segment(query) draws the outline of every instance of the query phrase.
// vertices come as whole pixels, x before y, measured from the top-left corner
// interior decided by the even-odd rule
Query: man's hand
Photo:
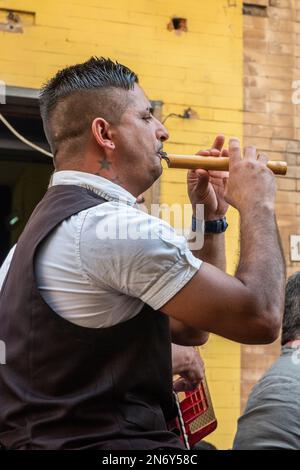
[[[196,349],[192,347],[179,346],[172,343],[172,359],[173,375],[181,375],[173,384],[173,388],[176,392],[183,391],[187,391],[195,389],[199,384],[204,377],[204,373],[205,369],[203,360]]]
[[[244,158],[242,158],[239,140],[236,137],[229,140],[229,177],[226,189],[225,196],[227,202],[234,207],[241,213],[245,212],[249,213],[252,209],[258,206],[267,208],[274,210],[276,187],[275,178],[272,172],[266,165],[268,160],[266,155],[263,154],[257,155],[255,146],[249,146],[244,149]]]
[[[190,170],[187,175],[188,193],[193,209],[193,213],[196,217],[196,204],[204,204],[204,214],[205,220],[216,220],[224,217],[228,208],[228,204],[225,199],[224,196],[226,185],[228,178],[228,172],[216,171],[208,171],[200,169],[195,170]],[[196,155],[219,157],[219,156],[228,157],[228,150],[223,148],[225,137],[222,135],[218,135],[215,140],[211,149],[203,151],[199,151]]]

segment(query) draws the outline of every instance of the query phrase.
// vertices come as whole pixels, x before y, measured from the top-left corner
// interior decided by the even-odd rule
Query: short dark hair
[[[127,90],[133,89],[135,83],[138,83],[138,78],[136,74],[127,67],[117,62],[113,62],[110,58],[98,57],[94,56],[87,61],[83,63],[70,66],[61,70],[42,87],[40,93],[40,108],[42,117],[48,117],[52,110],[60,100],[75,92],[86,90],[90,90],[110,88],[119,88]]]
[[[40,92],[40,110],[46,135],[54,156],[63,143],[65,150],[67,142],[68,153],[73,152],[75,147],[78,148],[78,142],[74,143],[75,139],[79,140],[87,130],[95,117],[100,116],[109,121],[115,123],[120,119],[128,104],[123,91],[132,90],[138,81],[137,75],[127,67],[108,58],[100,57],[92,57],[86,62],[70,66],[60,71],[43,86]]]
[[[285,307],[283,319],[281,344],[283,345],[288,342],[296,339],[296,337],[300,335],[300,272],[296,272],[296,273],[289,277],[286,287],[285,298]]]

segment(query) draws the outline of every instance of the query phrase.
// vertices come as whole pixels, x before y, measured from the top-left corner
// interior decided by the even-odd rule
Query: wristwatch
[[[205,234],[211,233],[212,234],[217,234],[225,232],[228,226],[228,224],[226,220],[226,216],[224,218],[216,220],[209,221],[205,221],[204,227],[205,231]],[[199,223],[201,221],[197,221],[197,220],[196,217],[192,216],[192,231],[196,233],[197,226],[197,222]]]

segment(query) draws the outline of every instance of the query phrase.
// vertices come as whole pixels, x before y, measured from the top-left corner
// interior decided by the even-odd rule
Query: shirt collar
[[[118,185],[103,177],[84,172],[67,170],[63,171],[58,171],[53,174],[50,184],[50,186],[61,185],[78,185],[94,192],[104,199],[111,201],[119,201],[133,206],[136,202],[136,198],[125,189]]]

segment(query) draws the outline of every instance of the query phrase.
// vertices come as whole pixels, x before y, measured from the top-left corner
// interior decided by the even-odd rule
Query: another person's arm
[[[176,392],[192,390],[199,385],[199,384],[204,377],[205,368],[204,363],[200,355],[195,348],[191,347],[185,347],[172,344],[172,371],[174,376],[179,375],[180,377],[174,381],[173,387]]]

